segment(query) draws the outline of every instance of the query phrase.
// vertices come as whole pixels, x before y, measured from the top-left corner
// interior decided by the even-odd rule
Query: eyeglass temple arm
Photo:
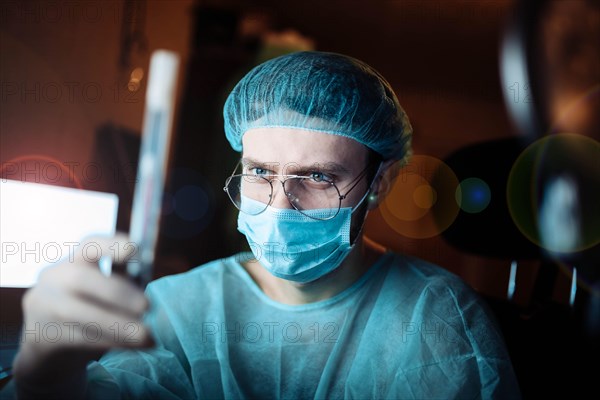
[[[341,200],[345,199],[350,192],[355,188],[367,172],[371,166],[371,164],[369,164],[355,179],[355,181],[353,185],[348,190],[344,195],[340,195],[340,200]],[[379,171],[380,167],[381,169],[382,162],[379,167],[375,176],[376,178]],[[373,182],[369,185],[369,189],[370,191]]]
[[[240,164],[241,164],[242,160],[240,158],[236,164],[233,171],[232,172],[228,177],[226,180],[226,184],[223,188],[223,190],[227,192],[228,191],[227,184],[228,182],[235,173]]]

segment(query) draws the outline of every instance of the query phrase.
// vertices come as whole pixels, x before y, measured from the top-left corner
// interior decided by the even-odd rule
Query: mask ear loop
[[[361,205],[368,196],[370,193],[373,187],[373,185],[377,179],[381,171],[381,169],[384,163],[385,162],[381,161],[378,168],[376,173],[368,189],[363,196],[356,206],[355,206],[351,209],[351,213],[353,213],[357,208],[361,206]],[[365,218],[366,220],[366,216],[365,214]],[[368,209],[367,212],[368,214]]]
[[[367,197],[371,191],[375,182],[379,176],[382,167],[385,161],[381,161],[376,173],[368,189],[365,194],[356,206],[352,208],[350,214],[352,214],[364,201]],[[357,241],[361,236],[368,214],[370,210],[367,209],[355,239],[354,238],[354,243],[350,243],[351,248],[353,248]]]

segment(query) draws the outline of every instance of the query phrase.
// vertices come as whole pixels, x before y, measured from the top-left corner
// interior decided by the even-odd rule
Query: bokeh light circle
[[[215,198],[214,193],[207,179],[194,169],[183,167],[176,167],[171,170],[168,188],[169,192],[165,193],[163,200],[163,218],[161,227],[166,237],[174,239],[189,239],[197,236],[204,231],[214,218],[215,210]]]
[[[461,181],[455,192],[455,198],[457,203],[462,210],[468,213],[478,213],[486,209],[491,200],[491,191],[489,185],[481,179],[475,177],[471,177]]]
[[[432,208],[437,200],[437,194],[434,188],[427,184],[426,185],[422,185],[416,188],[413,194],[413,199],[416,205],[424,209],[428,209]]]
[[[177,190],[174,197],[175,199],[174,205],[175,211],[180,218],[187,221],[195,221],[200,219],[207,213],[209,205],[209,197],[205,190],[199,186],[193,185],[187,185]]]
[[[563,177],[576,183],[577,193],[573,194],[576,198],[578,208],[580,225],[577,230],[579,237],[577,246],[572,248],[569,252],[576,252],[584,250],[600,243],[600,182],[600,144],[592,138],[575,134],[564,133],[544,137],[528,146],[516,160],[510,172],[507,184],[507,201],[510,214],[516,226],[530,241],[551,252],[556,250],[542,242],[540,232],[540,212],[544,205],[545,196],[552,182]]]
[[[406,237],[418,239],[430,238],[438,235],[449,227],[458,215],[459,208],[455,200],[455,192],[459,182],[456,176],[450,167],[442,161],[434,157],[422,155],[414,155],[408,164],[402,167],[392,188],[384,200],[380,205],[379,210],[385,222],[396,232]]]
[[[425,186],[429,186],[428,182],[418,173],[404,172],[410,166],[406,166],[401,172],[390,192],[387,196],[384,203],[387,207],[384,208],[389,212],[391,219],[396,219],[400,221],[415,221],[425,216],[430,209],[421,207],[415,202],[415,193],[419,187]]]

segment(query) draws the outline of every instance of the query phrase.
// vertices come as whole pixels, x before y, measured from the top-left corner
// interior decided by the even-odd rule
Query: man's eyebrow
[[[347,173],[349,172],[347,168],[340,164],[335,162],[324,162],[322,163],[316,162],[312,164],[305,165],[301,165],[298,163],[292,162],[284,165],[283,166],[282,170],[289,174],[289,171],[312,171],[316,170],[321,172],[334,173]],[[242,158],[242,164],[247,167],[248,165],[261,167],[268,166],[266,167],[280,166],[281,163],[260,161],[249,157]]]
[[[347,168],[340,164],[333,162],[324,162],[322,163],[316,162],[309,165],[300,165],[297,163],[290,163],[284,166],[284,169],[290,171],[300,171],[305,172],[312,171],[316,171],[335,174],[343,174],[349,172]]]
[[[249,157],[243,157],[241,161],[243,166],[257,166],[261,167],[268,166],[272,167],[275,166],[279,166],[279,163],[275,162],[264,161],[260,161]]]

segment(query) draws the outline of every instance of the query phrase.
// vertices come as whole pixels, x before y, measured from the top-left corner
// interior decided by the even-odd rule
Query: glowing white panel
[[[113,194],[59,187],[35,183],[6,180],[0,180],[0,287],[30,287],[34,285],[41,270],[50,265],[73,256],[77,244],[82,242],[86,237],[94,235],[110,236],[115,234],[118,205],[118,197]],[[90,249],[89,254],[93,258],[94,249]]]

